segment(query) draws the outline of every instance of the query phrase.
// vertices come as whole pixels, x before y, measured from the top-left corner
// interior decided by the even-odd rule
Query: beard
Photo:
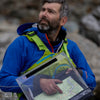
[[[43,33],[50,34],[50,33],[58,30],[60,24],[60,20],[58,19],[59,20],[55,19],[51,21],[49,21],[46,17],[42,17],[39,21],[37,25],[38,28],[41,33]],[[46,22],[41,22],[44,21]]]

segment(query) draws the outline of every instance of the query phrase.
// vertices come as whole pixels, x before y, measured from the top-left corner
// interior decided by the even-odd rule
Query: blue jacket
[[[17,93],[22,92],[18,85],[16,81],[16,79],[20,74],[26,70],[38,60],[43,55],[44,51],[39,51],[39,50],[36,44],[31,42],[24,36],[19,36],[11,43],[7,49],[3,60],[3,64],[1,69],[0,72],[0,87],[3,91],[8,92],[15,92]],[[83,72],[82,77],[88,86],[93,89],[96,85],[95,77],[85,58],[84,56],[78,47],[76,43],[71,40],[68,39],[68,46],[67,44],[68,51],[70,55],[70,56],[73,60],[77,67],[78,69],[79,67],[82,71]],[[28,24],[25,24],[20,26],[17,31],[19,35],[20,35],[27,30],[28,31],[33,31],[33,30],[37,31],[37,34],[41,39],[50,51],[51,51],[51,48],[44,33],[40,33],[38,29],[36,27],[32,27],[33,22]],[[55,52],[61,43],[58,44],[53,46]],[[62,28],[63,30],[65,29],[63,28]],[[9,87],[4,87],[7,86]]]

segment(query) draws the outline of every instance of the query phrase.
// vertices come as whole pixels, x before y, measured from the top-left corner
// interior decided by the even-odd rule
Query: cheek
[[[39,20],[42,18],[42,14],[40,12],[39,16]]]

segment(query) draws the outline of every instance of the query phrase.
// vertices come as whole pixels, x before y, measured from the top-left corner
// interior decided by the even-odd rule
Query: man
[[[36,32],[37,36],[41,39],[46,46],[50,52],[54,53],[58,53],[61,49],[62,46],[65,41],[66,31],[64,27],[63,26],[67,21],[68,11],[68,7],[65,2],[65,0],[43,0],[42,5],[42,7],[39,16],[39,22],[37,23],[31,23],[25,24],[20,26],[17,31],[20,36],[12,42],[10,46],[8,48],[5,54],[3,62],[3,65],[0,72],[0,87],[3,91],[7,92],[11,92],[22,93],[22,91],[18,85],[16,81],[16,77],[17,78],[25,71],[33,65],[43,56],[44,52],[44,50],[40,50],[35,42],[30,42],[28,38],[25,36],[22,35],[28,33],[31,31],[32,31]],[[84,80],[88,86],[93,90],[96,85],[95,77],[88,64],[86,61],[86,60],[82,53],[79,49],[77,45],[72,41],[68,39],[68,41],[67,39],[68,45],[66,45],[66,47],[71,58],[77,67],[78,70]],[[57,90],[60,93],[64,92],[55,84],[58,83],[62,83],[62,81],[58,79],[52,79],[40,78],[40,86],[43,91],[49,95],[57,92]],[[21,97],[20,100],[23,100],[23,97]]]

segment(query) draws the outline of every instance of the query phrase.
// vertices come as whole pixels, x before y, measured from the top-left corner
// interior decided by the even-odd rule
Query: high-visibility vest
[[[33,30],[32,32],[30,32],[23,36],[26,36],[30,42],[35,42],[39,49],[40,50],[44,50],[44,54],[43,55],[38,61],[25,71],[24,72],[23,74],[31,70],[45,62],[55,56],[62,52],[64,52],[66,54],[70,61],[73,65],[75,68],[76,66],[72,59],[71,59],[67,49],[67,45],[68,45],[67,39],[65,39],[60,51],[57,53],[53,53],[49,51],[49,50],[39,37],[37,35]],[[18,93],[17,96],[18,96],[18,100],[20,100],[21,96],[24,94],[22,93]]]

